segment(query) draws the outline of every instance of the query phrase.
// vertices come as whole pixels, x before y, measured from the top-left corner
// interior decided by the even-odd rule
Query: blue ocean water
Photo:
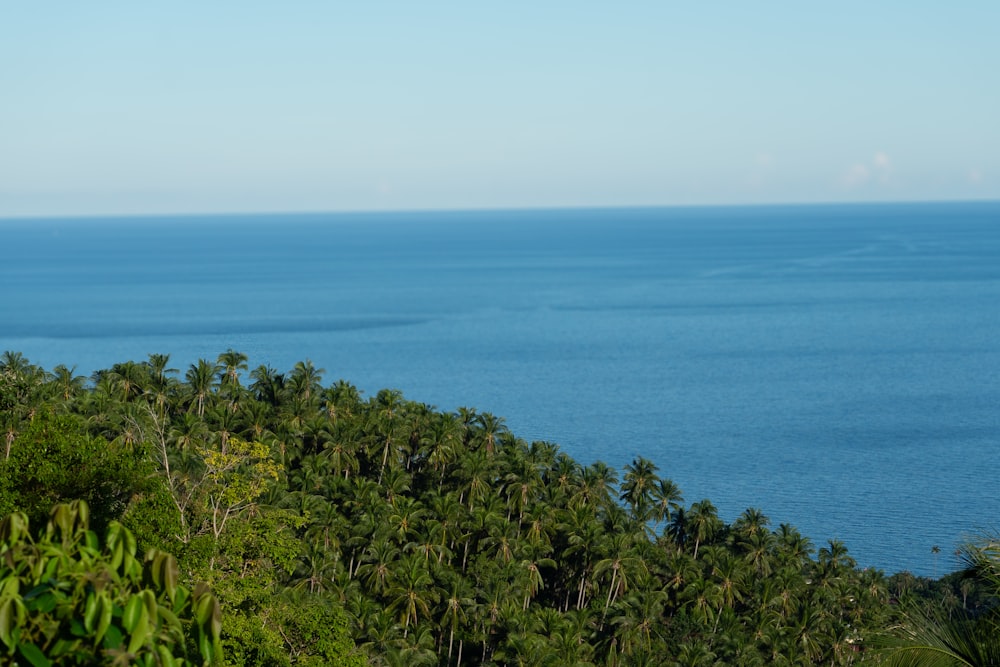
[[[502,416],[521,438],[553,441],[584,464],[599,459],[619,468],[641,454],[682,487],[687,503],[709,497],[728,521],[748,507],[761,507],[774,523],[791,522],[820,546],[829,538],[843,539],[860,565],[936,576],[956,566],[951,552],[965,537],[1000,526],[1000,342],[1000,203],[948,204],[576,210],[0,221],[0,350],[17,350],[48,369],[63,362],[85,375],[119,361],[167,352],[178,369],[232,347],[250,355],[251,367],[266,363],[284,371],[306,357],[325,370],[325,382],[346,378],[369,394],[387,386],[445,410],[467,405]]]

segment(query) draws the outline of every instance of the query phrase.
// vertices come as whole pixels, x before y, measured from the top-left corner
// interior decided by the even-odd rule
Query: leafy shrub
[[[104,664],[179,667],[190,664],[214,664],[220,661],[221,610],[215,596],[202,585],[192,591],[180,584],[178,564],[172,555],[153,549],[140,561],[133,534],[116,521],[109,525],[103,544],[89,527],[89,507],[83,500],[54,506],[45,530],[33,536],[25,513],[11,513],[0,522],[0,649],[10,662],[35,666]]]

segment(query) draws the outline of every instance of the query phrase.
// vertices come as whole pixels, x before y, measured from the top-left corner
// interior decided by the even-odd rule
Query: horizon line
[[[970,199],[930,199],[857,201],[802,201],[729,203],[585,205],[567,205],[451,207],[375,208],[337,209],[284,209],[245,211],[197,211],[51,214],[43,213],[9,216],[0,214],[0,223],[45,220],[108,220],[186,218],[262,217],[283,216],[345,216],[427,214],[440,214],[569,211],[657,210],[727,209],[744,208],[844,208],[864,206],[911,206],[936,205],[1000,204],[1000,198]]]

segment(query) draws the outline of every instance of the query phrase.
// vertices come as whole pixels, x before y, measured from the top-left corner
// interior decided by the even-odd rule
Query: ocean
[[[325,385],[343,377],[371,396],[385,386],[448,411],[464,405],[503,416],[513,432],[526,440],[551,440],[584,465],[600,459],[619,469],[639,455],[650,459],[683,489],[686,504],[708,497],[728,522],[749,506],[762,509],[773,524],[793,523],[818,546],[840,538],[861,566],[937,576],[957,567],[954,550],[965,539],[1000,527],[1000,360],[1000,203],[907,204],[262,215],[0,220],[0,350],[15,350],[48,369],[64,363],[82,374],[154,353],[169,353],[175,369],[233,348],[249,355],[251,368],[264,363],[284,371],[305,358],[324,370]]]

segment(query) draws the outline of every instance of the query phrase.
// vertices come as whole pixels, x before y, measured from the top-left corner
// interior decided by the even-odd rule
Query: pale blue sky
[[[1000,198],[1000,2],[813,2],[432,2],[20,2],[0,0],[0,217],[32,215],[710,204]]]

